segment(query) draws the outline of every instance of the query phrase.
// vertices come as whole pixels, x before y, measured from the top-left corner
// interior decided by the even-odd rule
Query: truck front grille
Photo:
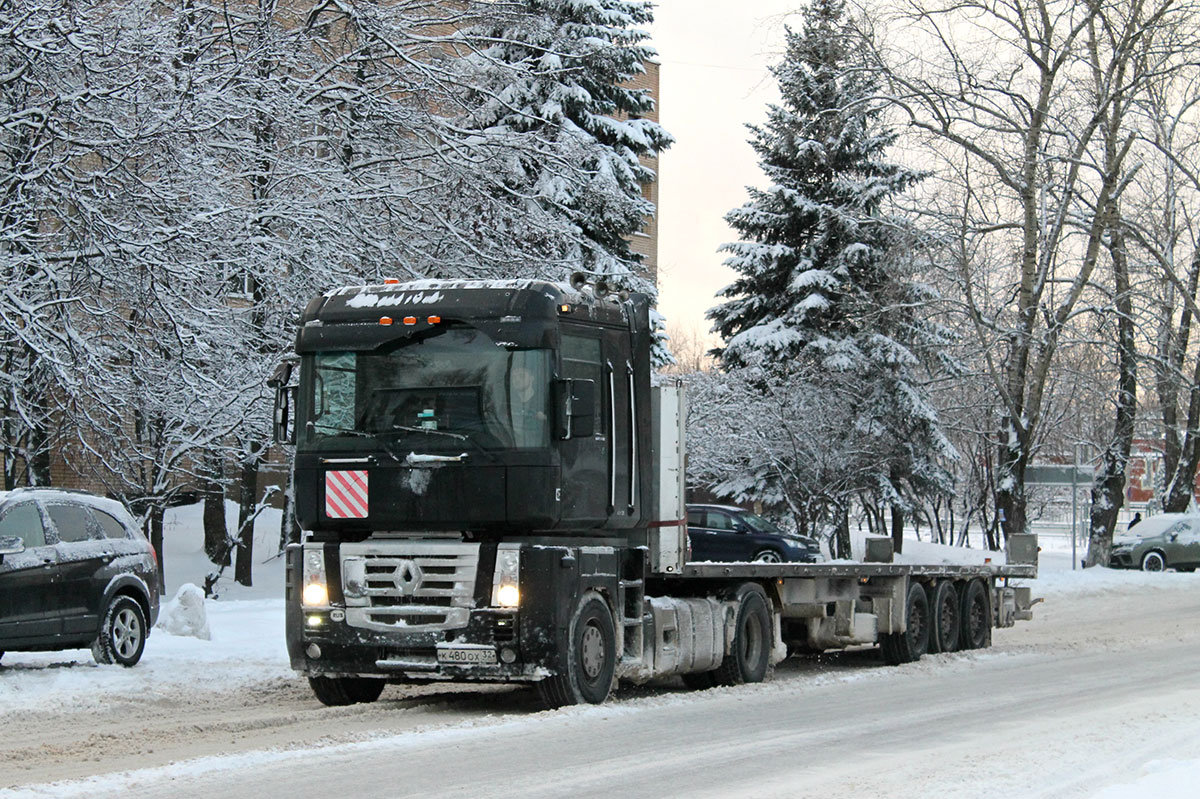
[[[349,625],[379,631],[400,631],[417,633],[466,628],[470,609],[474,604],[474,589],[478,564],[479,544],[401,541],[367,542],[341,545],[343,586],[346,600],[346,620]]]

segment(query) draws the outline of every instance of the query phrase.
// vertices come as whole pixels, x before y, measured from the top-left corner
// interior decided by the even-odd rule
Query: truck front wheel
[[[359,703],[371,703],[378,699],[385,685],[385,681],[381,679],[356,677],[334,677],[310,676],[308,679],[310,686],[318,700],[323,704],[329,706],[343,706]]]
[[[572,619],[566,643],[566,652],[560,654],[559,672],[536,683],[543,703],[552,708],[584,703],[599,704],[605,701],[611,690],[616,663],[616,640],[613,616],[606,602],[598,593],[590,592],[581,597]]]
[[[738,591],[739,600],[733,638],[729,652],[714,673],[716,684],[729,685],[761,682],[766,676],[772,644],[772,628],[768,600],[762,588],[756,584],[748,583]]]

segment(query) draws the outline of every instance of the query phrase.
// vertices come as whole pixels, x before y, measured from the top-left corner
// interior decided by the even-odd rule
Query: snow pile
[[[205,607],[205,597],[203,591],[193,583],[185,583],[179,588],[173,599],[163,605],[157,627],[172,635],[193,637],[203,640],[212,640]]]

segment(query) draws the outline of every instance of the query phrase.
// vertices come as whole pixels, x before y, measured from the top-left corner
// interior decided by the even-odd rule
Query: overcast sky
[[[715,293],[735,278],[716,247],[737,237],[723,221],[723,214],[747,200],[746,186],[765,184],[744,124],[764,122],[767,104],[779,100],[775,84],[767,69],[782,53],[784,15],[801,6],[803,0],[659,0],[651,38],[661,60],[660,121],[677,141],[662,157],[659,203],[659,266],[660,308],[670,324],[705,333],[710,328],[703,311],[716,304]]]

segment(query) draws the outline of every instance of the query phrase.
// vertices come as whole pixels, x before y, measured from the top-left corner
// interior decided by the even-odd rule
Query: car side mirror
[[[555,379],[554,384],[555,428],[555,436],[560,439],[587,438],[593,436],[595,431],[595,402],[596,394],[595,381],[590,379]]]
[[[24,541],[19,537],[15,536],[2,536],[0,539],[0,562],[7,555],[12,555],[19,554],[25,551]]]
[[[732,522],[733,530],[738,533],[743,534],[749,532],[750,528],[745,522],[739,519],[733,519]]]

